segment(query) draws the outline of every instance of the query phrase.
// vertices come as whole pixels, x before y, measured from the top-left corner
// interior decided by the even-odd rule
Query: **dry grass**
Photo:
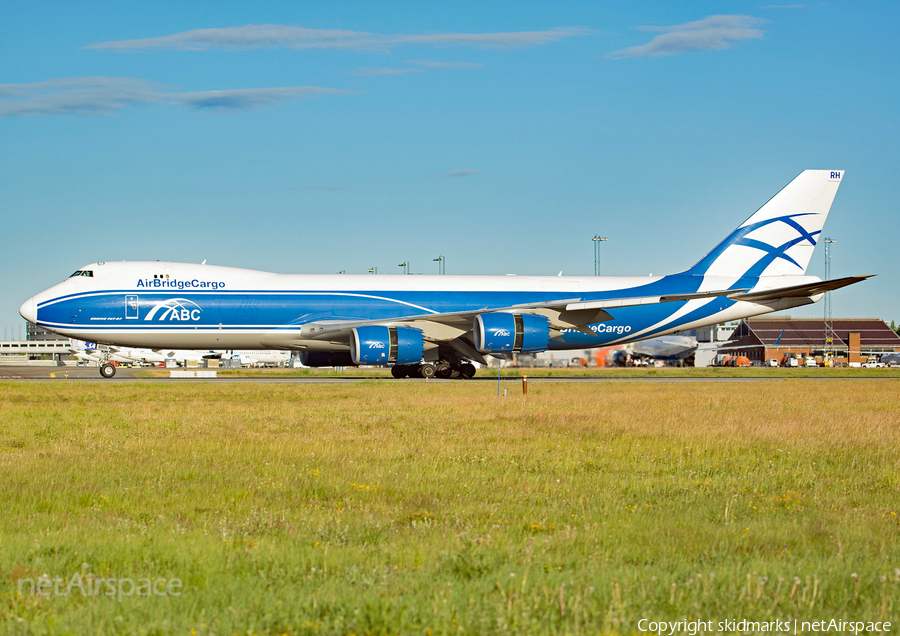
[[[496,398],[496,386],[484,383],[331,385],[0,383],[0,511],[2,623],[12,632],[236,633],[397,633],[572,632],[634,632],[639,619],[889,619],[900,609],[900,408],[896,381],[792,381],[743,384],[533,384],[527,397]],[[66,577],[83,570],[99,576],[181,578],[185,594],[161,599],[43,598],[16,594],[16,579],[46,573]]]

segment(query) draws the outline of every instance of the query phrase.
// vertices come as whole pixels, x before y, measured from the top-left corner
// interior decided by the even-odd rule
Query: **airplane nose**
[[[37,319],[36,303],[33,296],[22,304],[19,310],[20,315],[27,321],[36,325]]]

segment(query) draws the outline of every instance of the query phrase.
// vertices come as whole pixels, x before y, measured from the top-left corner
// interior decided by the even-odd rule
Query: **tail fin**
[[[92,351],[96,349],[95,343],[83,341],[76,339],[70,338],[69,341],[70,344],[69,347],[71,351],[78,352]]]
[[[804,275],[844,172],[840,170],[806,170],[800,174],[700,261],[688,270],[685,274],[731,277],[749,277],[791,275]]]

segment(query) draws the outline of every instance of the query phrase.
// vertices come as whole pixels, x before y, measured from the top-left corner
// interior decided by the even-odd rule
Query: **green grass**
[[[488,383],[372,383],[336,385],[0,382],[0,633],[298,633],[635,633],[640,619],[661,620],[900,620],[900,405],[897,381],[799,381],[745,384],[535,383],[526,397],[499,398]],[[18,580],[46,575],[181,579],[181,596],[112,598],[18,594]]]

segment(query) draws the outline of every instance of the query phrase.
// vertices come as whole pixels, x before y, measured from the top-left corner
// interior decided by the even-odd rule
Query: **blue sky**
[[[834,315],[900,319],[900,276],[892,247],[898,243],[898,87],[900,10],[891,2],[784,4],[736,3],[355,2],[9,2],[0,4],[0,208],[3,230],[0,326],[20,325],[19,303],[90,261],[181,260],[295,273],[402,272],[397,264],[408,260],[414,273],[438,273],[434,257],[445,254],[448,274],[592,274],[594,233],[610,238],[602,247],[602,271],[610,275],[669,273],[686,269],[806,167],[847,170],[823,234],[834,238],[833,275],[878,274],[877,278],[833,294]],[[822,245],[814,255],[809,273],[824,275]],[[822,303],[792,313],[821,315]]]

